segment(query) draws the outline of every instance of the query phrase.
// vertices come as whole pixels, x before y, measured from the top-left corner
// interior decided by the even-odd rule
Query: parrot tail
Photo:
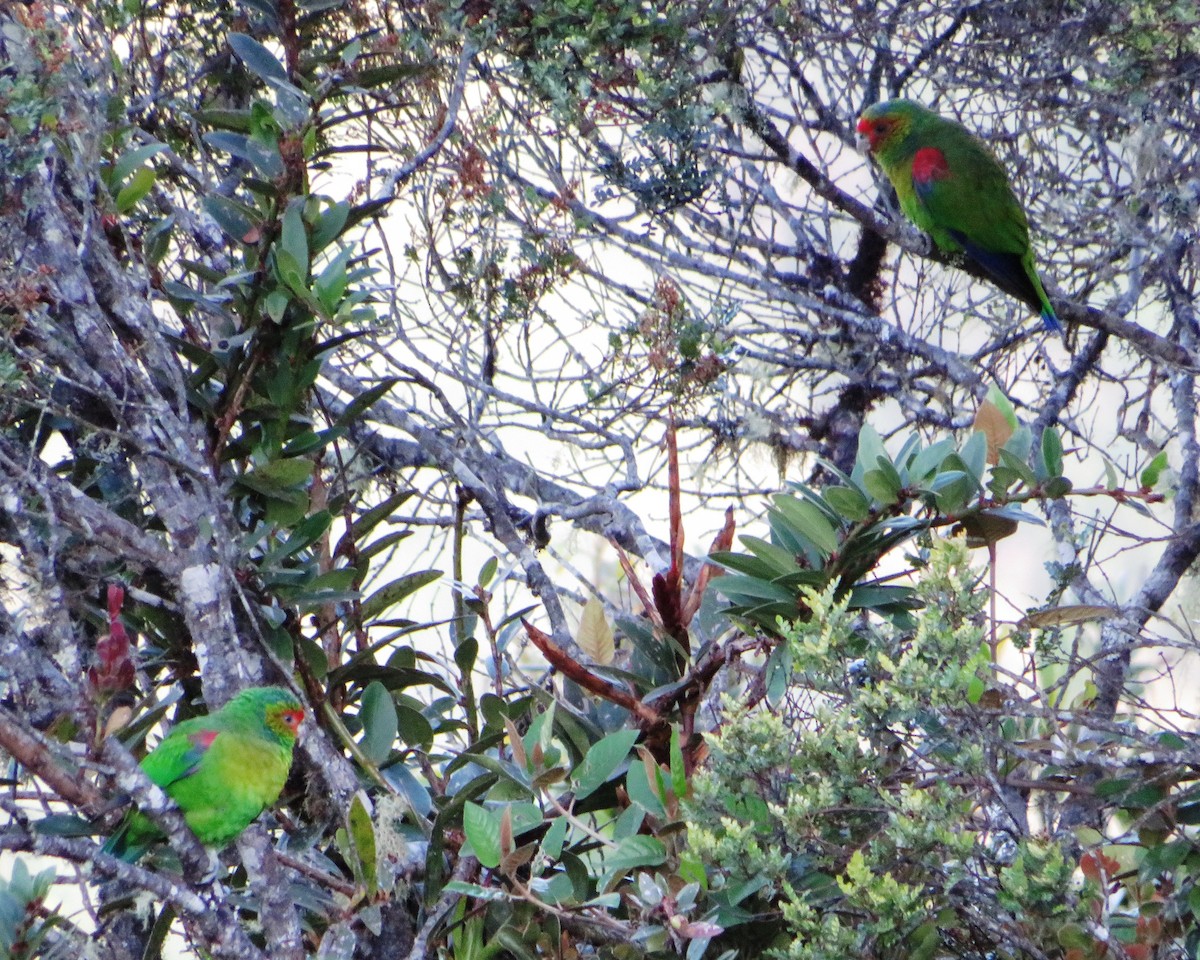
[[[1065,340],[1066,336],[1064,328],[1052,307],[1048,304],[1041,308],[1040,315],[1044,326],[1050,333],[1056,333]]]

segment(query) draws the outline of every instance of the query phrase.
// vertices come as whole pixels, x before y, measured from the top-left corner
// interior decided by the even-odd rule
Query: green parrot
[[[220,848],[237,837],[264,809],[277,801],[291,766],[293,748],[305,711],[294,695],[278,686],[245,688],[217,712],[178,723],[140,763],[145,774],[177,803],[194,835],[205,845]],[[152,844],[164,837],[159,828],[139,811],[132,810],[105,844],[104,851],[132,863],[141,857]]]
[[[1003,167],[984,143],[959,124],[945,118],[910,100],[898,99],[873,104],[862,113],[857,128],[893,186],[905,216],[931,236],[942,252],[966,254],[998,287],[1038,311],[1047,330],[1062,334],[1062,327],[1044,289],[1034,263],[1026,216],[1013,192]]]

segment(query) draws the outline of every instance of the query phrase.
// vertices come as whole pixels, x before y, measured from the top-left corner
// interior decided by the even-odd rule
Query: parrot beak
[[[870,153],[871,143],[867,133],[869,125],[865,119],[859,119],[857,126],[857,132],[855,140],[855,145],[858,152],[867,157]]]

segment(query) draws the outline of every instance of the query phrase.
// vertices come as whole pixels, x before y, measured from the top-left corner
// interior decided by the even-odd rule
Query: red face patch
[[[887,118],[869,119],[864,116],[859,121],[856,128],[858,133],[866,137],[873,152],[891,133],[895,126],[895,121]]]
[[[281,722],[294,733],[297,733],[304,718],[305,714],[304,709],[290,709],[282,712],[280,715]]]

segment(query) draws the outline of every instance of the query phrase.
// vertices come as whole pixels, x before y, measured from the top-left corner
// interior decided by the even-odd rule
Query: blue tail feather
[[[1040,314],[1044,327],[1050,332],[1057,334],[1065,339],[1065,331],[1053,308],[1049,306],[1046,306],[1041,309]]]

